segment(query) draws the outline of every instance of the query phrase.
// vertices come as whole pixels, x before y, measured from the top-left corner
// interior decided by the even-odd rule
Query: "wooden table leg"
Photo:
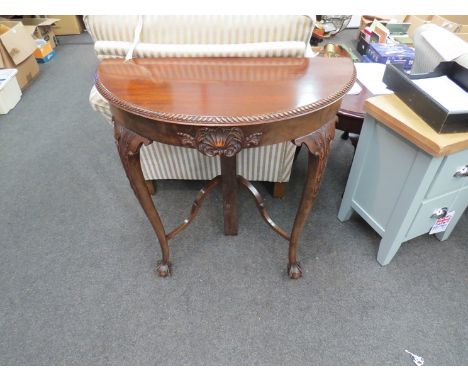
[[[162,252],[162,260],[157,263],[156,271],[162,278],[171,275],[171,264],[169,260],[169,250],[165,231],[159,215],[154,204],[148,189],[142,172],[140,160],[140,151],[142,144],[147,145],[151,143],[148,139],[142,137],[120,125],[114,122],[115,139],[120,158],[131,186],[137,198],[152,226],[156,234],[160,244]]]
[[[303,144],[308,147],[308,169],[301,200],[295,219],[291,235],[289,249],[288,276],[293,279],[302,277],[302,271],[296,255],[298,242],[299,238],[318,193],[322,177],[327,161],[331,143],[335,133],[335,121],[333,120],[312,133],[304,137],[296,139],[294,143],[299,146]]]
[[[224,223],[224,235],[238,235],[238,224],[237,201],[237,184],[236,161],[236,155],[230,157],[220,156],[221,164],[222,187],[223,197]]]

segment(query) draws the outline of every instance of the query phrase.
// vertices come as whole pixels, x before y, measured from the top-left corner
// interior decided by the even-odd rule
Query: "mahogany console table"
[[[301,277],[302,271],[296,256],[298,240],[317,194],[335,130],[336,115],[343,97],[355,81],[354,63],[348,58],[317,58],[159,58],[135,59],[125,62],[122,58],[101,61],[96,74],[96,88],[110,104],[113,117],[116,144],[124,169],[135,194],[156,233],[162,252],[162,260],[157,263],[156,272],[163,277],[172,274],[168,241],[186,228],[195,217],[206,195],[217,186],[223,187],[224,234],[236,235],[238,231],[236,197],[238,185],[246,188],[253,195],[262,218],[278,234],[290,242],[289,247],[288,275],[294,279]],[[143,144],[148,145],[153,141],[195,149],[207,156],[221,156],[221,175],[209,181],[196,197],[189,216],[177,227],[167,233],[146,185],[140,166],[139,150]],[[295,219],[291,235],[274,223],[265,208],[262,197],[250,182],[236,173],[236,156],[239,150],[289,141],[299,146],[305,145],[309,150],[308,169],[301,201]]]

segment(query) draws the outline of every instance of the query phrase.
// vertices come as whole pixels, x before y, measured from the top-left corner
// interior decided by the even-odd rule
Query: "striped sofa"
[[[84,20],[88,31],[95,42],[94,48],[99,59],[130,57],[194,57],[201,56],[272,57],[303,57],[310,54],[309,41],[313,26],[313,18],[306,16],[217,16],[85,16]],[[206,157],[196,150],[154,142],[148,146],[143,146],[141,150],[141,163],[144,176],[146,180],[169,179],[210,179],[220,174],[220,157]],[[289,181],[296,146],[289,142],[279,144],[242,150],[237,156],[238,173],[250,180],[280,183]],[[90,95],[90,104],[111,123],[110,109],[107,102],[93,86]]]

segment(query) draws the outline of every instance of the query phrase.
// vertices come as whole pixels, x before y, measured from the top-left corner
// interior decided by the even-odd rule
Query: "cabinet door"
[[[446,208],[449,212],[460,191],[456,191],[431,199],[427,199],[422,202],[406,236],[405,241],[424,234],[427,234],[437,219],[437,217],[432,217],[434,213],[437,209]],[[458,210],[456,213],[460,213]]]
[[[463,167],[468,166],[468,150],[464,150],[464,151],[456,153],[445,158],[432,184],[429,189],[426,199],[433,198],[462,188],[468,185],[468,176],[454,176],[458,171],[462,170]]]

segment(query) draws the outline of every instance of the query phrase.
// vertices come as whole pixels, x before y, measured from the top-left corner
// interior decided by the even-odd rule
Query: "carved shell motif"
[[[243,134],[240,129],[231,129],[219,128],[217,129],[200,129],[200,132],[197,137],[198,143],[198,150],[208,156],[224,156],[229,157],[233,156],[242,149]]]
[[[198,129],[195,137],[185,133],[178,133],[178,135],[182,137],[181,141],[183,145],[195,148],[203,154],[211,157],[216,156],[222,156],[231,157],[235,155],[244,147],[258,146],[262,133],[255,133],[245,137],[241,129],[239,128],[219,128],[202,128]]]

